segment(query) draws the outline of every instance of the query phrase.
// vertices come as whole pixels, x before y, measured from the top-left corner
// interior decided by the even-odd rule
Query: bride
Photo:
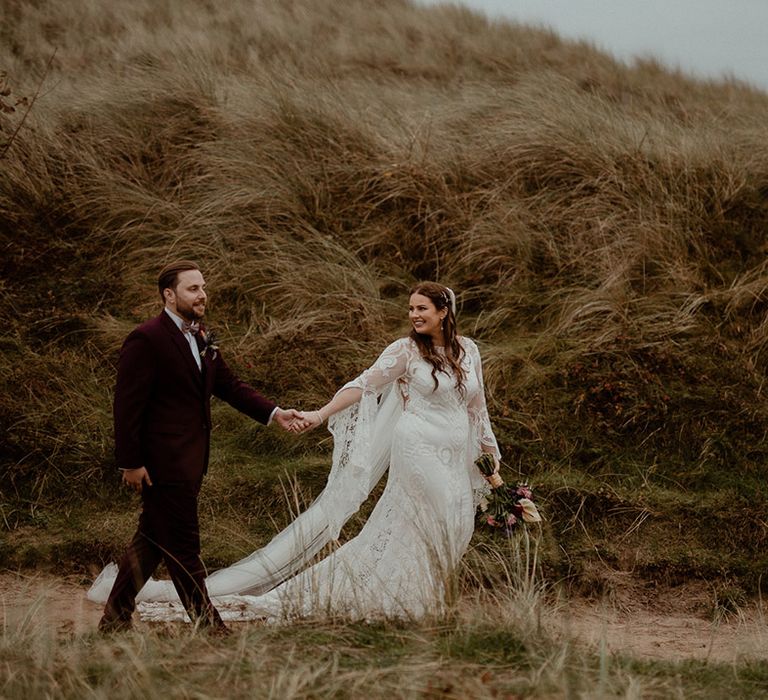
[[[325,489],[305,512],[263,548],[230,567],[217,571],[206,579],[209,594],[224,619],[266,619],[274,622],[312,614],[343,615],[366,619],[383,616],[412,617],[440,613],[445,604],[446,587],[468,545],[473,531],[476,502],[490,488],[473,462],[482,451],[492,453],[498,471],[499,452],[486,409],[479,351],[473,341],[457,334],[455,297],[451,289],[431,281],[412,287],[409,300],[410,335],[393,342],[370,368],[343,387],[323,408],[305,413],[296,431],[315,429],[327,420],[335,441],[332,468]],[[137,599],[142,619],[181,619],[186,617],[170,582],[149,580]],[[360,533],[311,567],[310,560],[328,543],[337,539],[342,525],[355,513],[388,467],[389,474],[385,490]],[[92,601],[106,600],[114,578],[114,564],[104,570],[87,594]],[[487,479],[495,485],[497,474]]]

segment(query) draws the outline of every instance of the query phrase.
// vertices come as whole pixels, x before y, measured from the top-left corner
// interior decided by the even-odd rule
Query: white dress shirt
[[[182,331],[184,336],[189,344],[191,351],[199,370],[202,370],[202,364],[199,349],[195,338],[191,331],[184,332]],[[164,307],[164,310],[180,330],[182,329],[183,319],[166,307]]]

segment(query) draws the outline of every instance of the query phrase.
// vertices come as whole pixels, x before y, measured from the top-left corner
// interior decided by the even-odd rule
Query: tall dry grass
[[[0,596],[0,679],[3,696],[16,698],[53,697],[135,698],[159,695],[246,698],[391,698],[605,697],[628,698],[711,697],[755,698],[764,695],[766,672],[764,663],[744,660],[737,663],[641,661],[608,650],[604,639],[596,649],[588,647],[569,633],[566,607],[555,608],[545,599],[543,583],[534,562],[535,546],[521,539],[491,553],[471,550],[464,573],[466,582],[479,576],[487,578],[485,590],[473,588],[444,615],[406,622],[391,619],[364,623],[341,619],[298,618],[289,625],[233,624],[230,639],[214,639],[191,625],[140,624],[135,632],[107,637],[72,628],[55,610],[55,594],[33,578],[26,579],[32,604],[24,608],[6,602],[7,591]]]
[[[420,8],[403,1],[231,2],[224,9],[205,2],[12,2],[3,4],[0,62],[16,95],[41,94],[12,143],[20,112],[0,115],[0,133],[8,148],[0,166],[2,374],[2,507],[10,530],[36,523],[31,512],[55,514],[61,503],[81,500],[97,470],[110,471],[109,389],[117,347],[132,325],[157,311],[153,275],[165,261],[183,254],[202,261],[211,292],[211,323],[219,328],[227,356],[240,373],[279,401],[311,407],[365,367],[405,326],[406,289],[417,279],[437,278],[458,290],[462,330],[480,341],[491,411],[509,467],[535,480],[550,515],[545,563],[554,577],[583,576],[596,550],[602,564],[673,582],[689,576],[734,576],[754,590],[765,560],[764,493],[758,478],[765,462],[766,290],[764,259],[768,184],[764,93],[735,82],[697,82],[647,61],[625,66],[583,44],[562,41],[551,33],[489,20],[454,6]],[[220,463],[230,465],[243,455],[242,433],[263,453],[317,453],[312,440],[290,444],[219,411]],[[716,507],[716,493],[737,507],[738,519]]]

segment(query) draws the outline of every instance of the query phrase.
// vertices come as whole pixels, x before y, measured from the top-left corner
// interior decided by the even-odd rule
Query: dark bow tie
[[[182,321],[181,329],[183,333],[191,333],[195,335],[199,332],[200,328],[200,323],[195,321],[190,323],[186,321]]]

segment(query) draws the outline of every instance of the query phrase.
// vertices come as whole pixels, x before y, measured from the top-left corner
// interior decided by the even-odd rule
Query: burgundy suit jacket
[[[153,484],[199,481],[207,470],[211,427],[210,398],[212,394],[265,425],[276,405],[262,396],[232,373],[219,352],[206,354],[202,359],[202,371],[198,369],[187,339],[164,310],[160,315],[138,326],[126,339],[120,352],[114,402],[115,451],[118,468],[130,469],[146,466]]]

